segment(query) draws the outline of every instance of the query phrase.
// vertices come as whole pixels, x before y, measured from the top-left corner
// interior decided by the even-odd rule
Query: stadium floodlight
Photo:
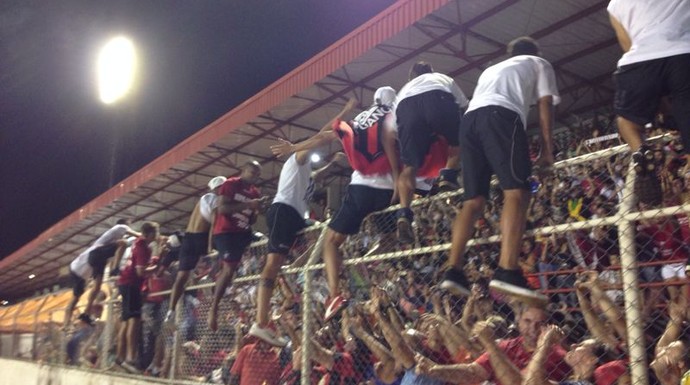
[[[97,62],[98,85],[100,100],[106,104],[111,104],[122,98],[130,90],[133,85],[136,67],[136,54],[134,46],[131,40],[122,36],[118,36],[113,38],[106,43],[100,51]]]

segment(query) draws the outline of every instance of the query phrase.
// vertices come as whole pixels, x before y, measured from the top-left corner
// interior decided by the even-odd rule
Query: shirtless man
[[[175,321],[175,311],[177,303],[182,294],[190,273],[195,267],[201,256],[210,254],[212,250],[210,239],[210,230],[213,225],[215,217],[214,212],[218,205],[218,200],[217,191],[226,180],[224,176],[217,176],[209,181],[208,186],[210,191],[202,196],[192,211],[181,246],[179,257],[179,269],[170,296],[170,305],[164,322],[169,325],[173,325]]]

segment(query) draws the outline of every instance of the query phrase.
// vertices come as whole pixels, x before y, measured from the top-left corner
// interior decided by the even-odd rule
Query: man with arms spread
[[[174,324],[175,320],[175,311],[178,300],[182,294],[190,273],[195,267],[200,257],[211,253],[209,238],[209,234],[215,217],[215,211],[218,205],[217,191],[226,180],[224,176],[217,176],[210,180],[208,184],[210,192],[202,196],[193,211],[188,223],[179,254],[179,269],[171,291],[169,308],[164,321],[167,324]]]
[[[474,224],[482,214],[489,195],[491,174],[496,174],[503,192],[504,204],[500,219],[501,247],[499,265],[489,287],[505,294],[516,295],[527,301],[545,302],[546,296],[529,289],[518,265],[518,259],[526,224],[526,216],[531,195],[528,179],[532,173],[526,131],[526,121],[530,105],[538,104],[541,133],[541,155],[536,165],[548,170],[554,162],[551,132],[553,125],[554,105],[560,101],[553,70],[549,62],[541,58],[537,42],[528,37],[521,37],[508,44],[508,52],[511,57],[485,70],[480,77],[472,100],[463,118],[460,130],[460,146],[463,169],[463,180],[466,200],[454,222],[452,232],[452,245],[446,273],[440,286],[458,295],[466,295],[470,293],[467,281],[462,271],[467,243],[474,233]]]
[[[216,217],[213,232],[213,244],[222,261],[222,269],[216,283],[212,305],[208,318],[209,329],[217,331],[217,312],[220,301],[224,295],[226,289],[231,283],[242,256],[252,240],[251,226],[256,220],[259,211],[263,209],[269,197],[261,197],[259,191],[255,185],[261,173],[261,165],[256,161],[249,161],[243,167],[239,177],[228,178],[220,188],[219,193],[220,202],[216,211]]]
[[[93,276],[94,282],[94,286],[88,297],[86,306],[83,313],[90,317],[91,312],[91,308],[102,284],[104,272],[108,259],[114,256],[119,262],[127,246],[127,242],[122,238],[126,235],[139,236],[139,233],[132,230],[129,226],[129,221],[125,219],[119,219],[117,224],[102,235],[87,249],[71,262],[69,267],[73,282],[73,296],[67,307],[65,314],[65,328],[71,324],[71,319],[73,311],[81,296],[84,292],[86,287],[86,281]]]
[[[389,207],[393,194],[393,177],[391,173],[398,168],[398,157],[396,145],[396,134],[392,114],[392,105],[395,99],[395,91],[390,87],[381,87],[375,92],[373,105],[348,123],[340,121],[340,117],[352,108],[354,101],[350,101],[331,123],[327,124],[318,134],[303,142],[294,145],[286,141],[272,147],[273,154],[282,155],[322,146],[339,139],[351,165],[354,169],[351,180],[341,206],[334,218],[330,221],[325,237],[323,256],[325,264],[330,295],[326,303],[325,319],[329,320],[346,305],[346,300],[340,294],[339,280],[342,258],[339,248],[350,234],[356,234],[364,218],[371,213]],[[376,138],[377,143],[362,145],[362,138]],[[385,231],[385,219],[379,222],[381,232]],[[369,152],[371,147],[376,148],[376,155]],[[371,161],[367,162],[361,159],[368,156]]]

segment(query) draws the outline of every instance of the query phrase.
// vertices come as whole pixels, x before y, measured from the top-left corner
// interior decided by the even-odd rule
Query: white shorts
[[[663,265],[661,271],[662,278],[665,280],[669,280],[675,278],[683,279],[686,277],[685,268],[685,263],[675,263],[673,264]]]

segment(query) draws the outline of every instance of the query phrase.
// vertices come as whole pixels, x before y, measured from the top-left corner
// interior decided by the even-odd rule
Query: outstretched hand
[[[290,155],[294,150],[294,145],[289,141],[282,138],[276,137],[275,139],[280,143],[270,146],[270,148],[272,153],[277,157],[282,157]]]

